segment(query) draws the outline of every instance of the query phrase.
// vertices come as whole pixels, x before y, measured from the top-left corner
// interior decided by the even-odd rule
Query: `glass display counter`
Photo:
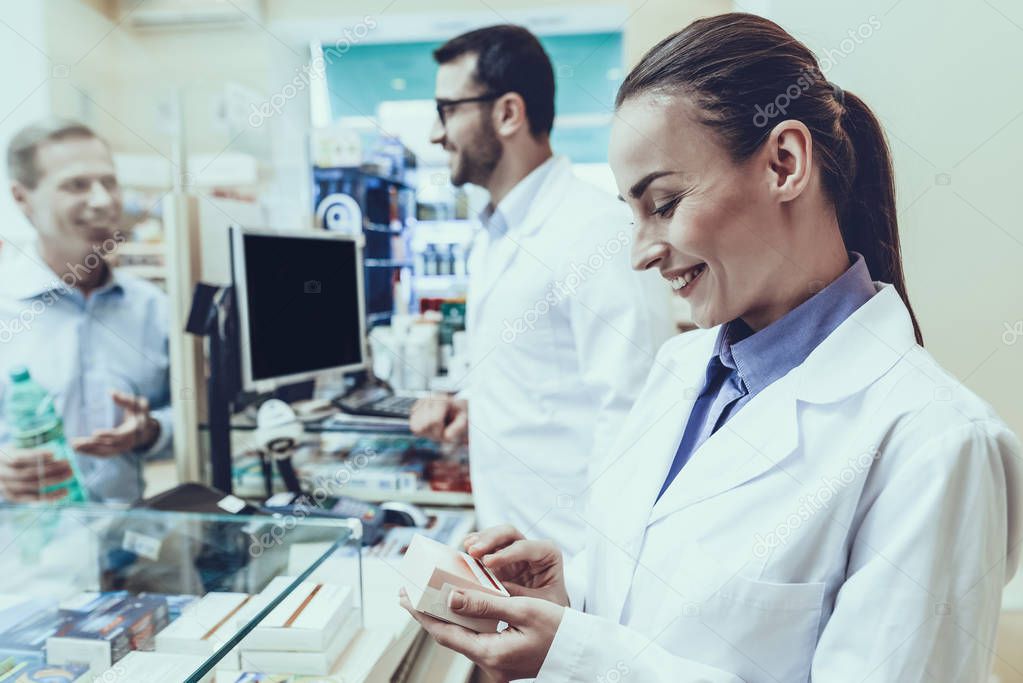
[[[0,507],[0,681],[188,682],[263,680],[243,671],[296,677],[271,680],[301,680],[300,675],[328,681],[345,650],[363,628],[363,608],[359,523],[330,519],[178,513],[64,504]]]

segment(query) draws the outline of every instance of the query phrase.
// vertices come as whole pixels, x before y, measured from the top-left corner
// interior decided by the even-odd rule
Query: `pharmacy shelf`
[[[472,494],[461,492],[437,491],[427,488],[419,489],[415,491],[369,491],[346,487],[339,493],[371,503],[394,502],[402,502],[419,506],[442,507],[472,507],[473,502]],[[234,484],[234,495],[250,500],[261,502],[265,497],[262,481]],[[286,491],[281,481],[275,479],[274,493]]]
[[[365,221],[363,224],[363,230],[368,232],[385,233],[385,234],[400,235],[405,231],[404,226],[397,228],[395,228],[385,224],[375,223]]]
[[[413,260],[401,259],[393,259],[367,258],[363,261],[366,267],[396,268],[413,267],[414,265]]]
[[[353,489],[345,489],[344,494],[370,503],[393,502],[402,502],[422,506],[449,507],[469,507],[473,505],[472,493],[448,491],[438,491],[427,488],[412,491],[369,491]]]

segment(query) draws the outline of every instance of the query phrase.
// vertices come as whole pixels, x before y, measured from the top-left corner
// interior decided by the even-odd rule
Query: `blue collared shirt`
[[[739,318],[722,326],[706,371],[705,383],[694,405],[672,464],[658,497],[664,493],[697,448],[761,391],[802,363],[827,336],[876,293],[863,256],[851,251],[849,268],[829,285],[775,322],[755,333]]]
[[[6,390],[11,366],[27,365],[34,380],[56,396],[65,424],[67,438],[90,435],[95,429],[114,427],[122,416],[110,397],[111,389],[148,397],[154,418],[160,423],[160,437],[145,453],[129,453],[108,457],[75,454],[90,497],[95,500],[128,502],[138,500],[144,491],[141,456],[168,453],[172,435],[168,347],[168,313],[166,296],[157,286],[135,277],[113,271],[105,284],[86,297],[76,288],[70,287],[47,266],[36,249],[5,248],[5,258],[0,267],[0,403]],[[0,411],[0,445],[9,440],[9,430]]]

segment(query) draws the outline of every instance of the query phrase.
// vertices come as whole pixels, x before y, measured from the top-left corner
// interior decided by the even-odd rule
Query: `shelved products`
[[[163,653],[211,656],[237,632],[236,616],[254,597],[246,593],[222,592],[212,592],[191,605],[178,619],[156,635],[155,650]],[[222,659],[216,668],[238,669],[240,664],[238,648],[234,648]]]
[[[354,606],[354,596],[351,587],[308,581],[297,587],[261,622],[241,642],[241,661],[243,670],[260,671],[286,671],[297,674],[314,675],[325,675],[329,673],[340,656],[361,628],[361,620]],[[240,613],[238,620],[244,623],[294,582],[294,578],[278,577]]]
[[[414,156],[394,140],[382,139],[375,142],[368,153],[360,153],[361,165],[340,167],[313,167],[314,209],[324,229],[350,229],[346,222],[343,226],[334,216],[351,216],[361,212],[361,231],[365,238],[364,255],[364,276],[367,323],[369,327],[387,323],[395,310],[408,311],[409,289],[396,287],[401,281],[410,279],[413,266],[408,241],[408,229],[415,220],[415,191],[411,176],[415,166]]]
[[[274,517],[264,516],[162,512],[75,504],[26,506],[0,506],[0,544],[9,549],[0,555],[0,570],[18,595],[0,595],[0,681],[7,683],[92,681],[212,682],[214,670],[224,670],[221,658],[236,671],[242,666],[241,657],[222,646],[241,629],[251,633],[273,609],[258,610],[239,622],[238,615],[246,604],[266,599],[284,604],[302,581],[272,580],[283,571],[292,544],[319,543],[320,553],[290,567],[297,576],[307,576],[328,559],[345,570],[345,587],[334,590],[353,596],[361,596],[361,572],[353,526],[339,520],[293,519],[286,527]],[[30,522],[48,528],[50,541],[29,555],[23,549],[38,542],[24,531]],[[361,628],[361,600],[351,597],[344,617],[350,633]],[[329,646],[313,653],[323,659],[334,658]],[[329,642],[343,642],[345,636],[338,630]]]

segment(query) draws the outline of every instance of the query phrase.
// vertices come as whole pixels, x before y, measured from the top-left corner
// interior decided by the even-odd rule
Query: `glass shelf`
[[[159,512],[81,504],[0,506],[0,571],[6,588],[0,588],[0,665],[61,665],[89,673],[76,680],[92,680],[108,671],[138,663],[159,669],[167,658],[178,667],[175,681],[202,682],[214,680],[214,672],[258,671],[246,662],[274,660],[263,646],[259,656],[246,657],[247,636],[296,591],[294,598],[280,609],[300,600],[295,616],[307,607],[320,589],[309,582],[314,571],[328,569],[332,584],[318,595],[346,595],[343,616],[339,606],[334,622],[344,622],[349,633],[358,634],[362,625],[361,527],[344,520],[303,517],[300,512],[284,517]],[[202,655],[162,646],[158,633],[183,612],[193,620],[207,602],[191,601],[213,593],[238,596],[239,608],[199,630],[207,633],[194,638]],[[111,629],[126,628],[130,648],[118,647],[110,637],[106,655],[71,655],[68,644],[85,647],[90,654],[103,649],[104,638],[88,629],[108,619]],[[263,673],[322,675],[318,672],[287,671],[289,657],[281,655],[281,669]],[[329,627],[324,625],[322,635],[336,645]],[[147,672],[147,680],[165,680]],[[301,590],[313,592],[303,601]]]

